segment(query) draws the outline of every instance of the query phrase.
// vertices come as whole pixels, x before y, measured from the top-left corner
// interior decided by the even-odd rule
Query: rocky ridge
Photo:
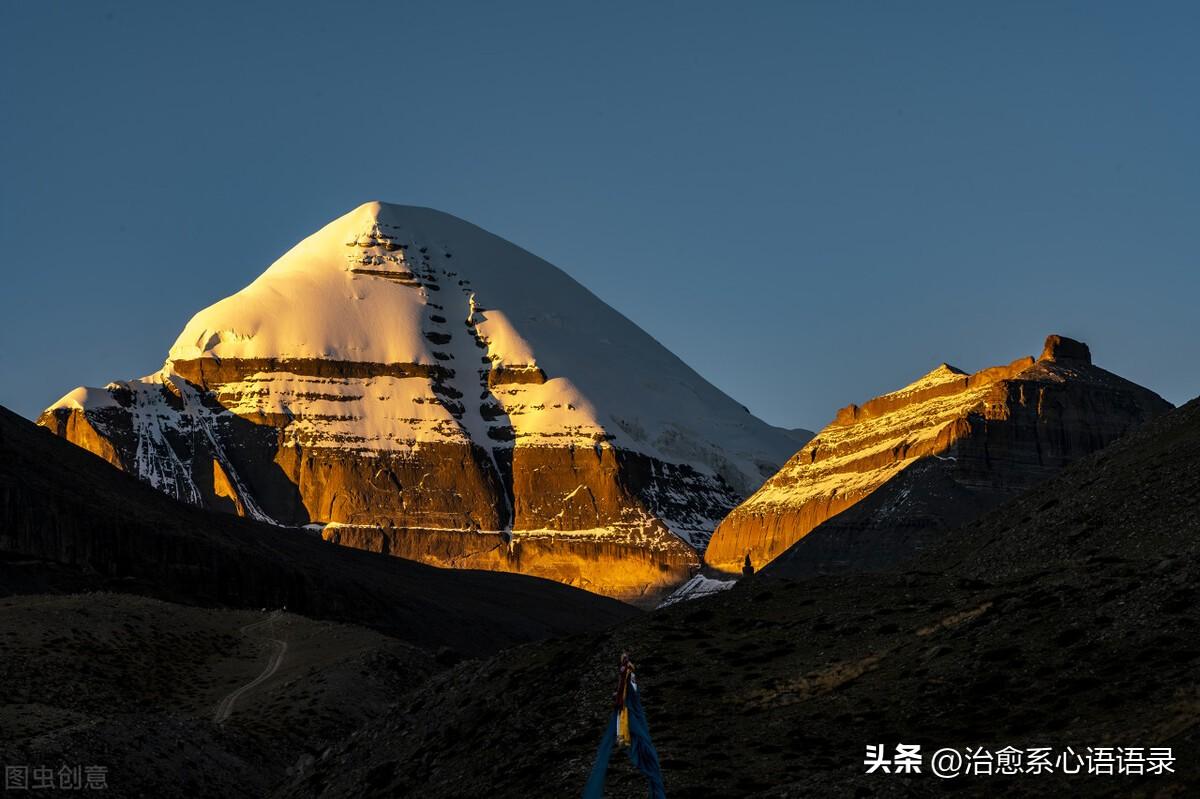
[[[1046,479],[1067,464],[1097,450],[1172,407],[1154,393],[1092,364],[1087,344],[1051,334],[1039,359],[1028,357],[970,374],[944,363],[904,388],[858,405],[847,406],[774,476],[719,524],[705,555],[706,564],[720,571],[739,572],[747,553],[757,568],[767,564],[794,577],[824,572],[881,568],[925,549],[940,529],[963,522]]]

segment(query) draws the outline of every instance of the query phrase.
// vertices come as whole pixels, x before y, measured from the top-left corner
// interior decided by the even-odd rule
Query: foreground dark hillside
[[[31,595],[0,598],[0,764],[105,766],[106,797],[260,797],[285,778],[289,769],[351,735],[359,726],[382,717],[396,700],[438,667],[432,655],[367,628],[308,619],[293,614],[189,607],[129,594],[92,593],[69,595]],[[268,664],[270,638],[288,644],[271,677],[247,689]],[[64,796],[73,792],[38,789],[34,794]]]
[[[283,795],[349,797],[365,793],[423,796],[571,796],[581,790],[603,727],[618,654],[627,647],[638,664],[644,699],[671,795],[676,796],[1030,796],[1193,796],[1200,793],[1196,756],[1200,740],[1200,613],[1200,518],[1200,402],[1193,401],[955,534],[907,573],[794,581],[755,578],[724,594],[658,611],[607,632],[534,645],[438,675],[398,703],[390,715],[307,767]],[[1154,777],[972,777],[943,781],[927,773],[917,776],[863,774],[866,744],[921,743],[927,755],[938,747],[1004,747],[1173,746],[1177,773]],[[609,797],[644,797],[644,783],[620,757],[610,770]]]
[[[627,605],[542,579],[500,573],[442,570],[400,559],[337,547],[309,534],[206,511],[176,502],[94,456],[0,407],[0,594],[57,593],[98,589],[143,594],[191,605],[286,608],[308,616],[363,624],[427,649],[449,647],[465,654],[491,653],[510,645],[561,633],[600,628],[638,613]]]

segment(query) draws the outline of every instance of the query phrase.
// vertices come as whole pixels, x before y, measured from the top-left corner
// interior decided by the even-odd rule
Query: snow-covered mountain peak
[[[740,491],[751,491],[794,446],[787,435],[761,423],[636,326],[554,265],[468,222],[429,208],[369,202],[336,219],[292,248],[245,288],[194,315],[169,351],[167,370],[193,376],[203,363],[236,361],[265,374],[313,361],[376,365],[372,369],[405,374],[420,368],[436,375],[467,411],[456,418],[473,439],[490,441],[474,410],[481,386],[505,399],[481,397],[487,405],[504,404],[512,436],[563,439],[585,444],[605,439],[656,457],[702,463]],[[265,413],[283,413],[281,403],[254,393],[253,402]],[[704,442],[712,435],[724,442],[720,448]]]
[[[462,269],[450,264],[460,243],[467,252],[458,256],[473,256],[489,268],[512,261],[515,251],[538,260],[463,220],[431,209],[372,202],[361,205],[298,243],[244,289],[194,315],[170,350],[169,360],[201,358],[331,358],[350,362],[436,364],[438,360],[421,331],[427,307],[454,305],[454,314],[465,319],[470,310],[471,279],[459,279]],[[524,361],[530,352],[510,336],[511,356]],[[430,301],[433,291],[442,303]]]
[[[641,588],[674,579],[692,565],[719,518],[781,465],[799,444],[795,435],[763,423],[562,270],[508,241],[453,216],[427,208],[371,202],[361,205],[296,244],[241,290],[195,313],[175,342],[160,373],[103,389],[71,392],[43,421],[179,498],[287,523],[327,523],[326,533],[368,545],[360,530],[397,529],[386,546],[414,557],[530,569],[532,552],[493,553],[495,537],[528,538],[554,575],[566,574],[583,541],[603,541],[584,557],[588,572]],[[615,544],[659,558],[599,567]]]

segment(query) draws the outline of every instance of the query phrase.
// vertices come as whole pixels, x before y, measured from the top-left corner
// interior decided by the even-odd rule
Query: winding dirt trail
[[[288,646],[286,641],[269,636],[259,639],[272,644],[272,653],[266,667],[256,678],[236,689],[225,697],[217,704],[213,720],[217,724],[224,723],[232,713],[235,702],[242,696],[267,680],[275,674],[282,662]],[[283,612],[277,610],[265,619],[242,627],[241,632],[245,635],[250,635],[252,631],[264,625],[271,624],[273,629],[273,623]]]

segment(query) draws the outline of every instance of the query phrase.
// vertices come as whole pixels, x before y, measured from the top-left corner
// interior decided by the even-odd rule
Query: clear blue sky
[[[0,402],[30,417],[72,387],[151,373],[194,311],[241,288],[298,239],[369,198],[436,207],[480,224],[559,265],[764,419],[780,425],[819,427],[841,406],[902,385],[944,360],[970,370],[1038,352],[1045,333],[1059,332],[1088,340],[1099,363],[1180,403],[1200,391],[1200,4],[1142,2],[680,3],[128,3],[7,1],[0,4]]]

